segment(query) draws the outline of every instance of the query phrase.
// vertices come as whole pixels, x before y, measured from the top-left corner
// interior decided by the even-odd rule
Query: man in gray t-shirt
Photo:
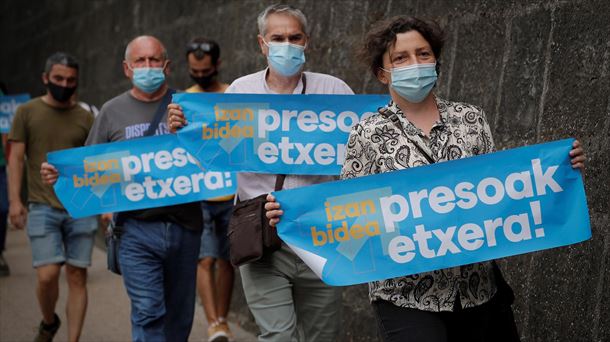
[[[144,101],[135,97],[131,89],[105,103],[95,120],[85,145],[89,145],[140,138],[144,136],[153,120],[159,106],[164,106],[164,97],[171,96],[167,88],[165,93],[161,93],[162,97],[149,102]],[[121,221],[128,217],[147,221],[157,220],[174,222],[194,231],[200,232],[202,225],[202,220],[199,206],[195,203],[185,204],[139,210],[122,213]],[[168,134],[165,113],[155,130],[154,135]]]
[[[202,223],[201,207],[198,202],[187,204],[125,212],[118,214],[124,228],[119,247],[119,261],[126,289],[131,301],[132,340],[140,341],[164,341],[169,340],[186,341],[190,333],[194,314],[196,273]],[[125,50],[124,73],[134,83],[131,89],[105,103],[95,121],[86,142],[87,145],[134,139],[145,135],[160,105],[165,110],[165,100],[170,90],[165,80],[169,62],[165,48],[159,40],[150,36],[140,36],[130,42]],[[168,132],[164,114],[154,134],[164,134]]]
[[[149,127],[159,105],[162,103],[163,97],[151,102],[147,102],[139,100],[132,95],[130,90],[129,90],[110,100],[104,104],[99,115],[99,119],[95,120],[93,128],[87,139],[87,145],[126,140],[143,137]],[[169,133],[164,117],[160,122],[155,132],[155,136]]]

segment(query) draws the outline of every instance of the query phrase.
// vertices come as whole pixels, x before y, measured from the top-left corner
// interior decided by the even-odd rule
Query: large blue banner
[[[582,178],[579,171],[572,169],[568,155],[573,139],[526,147],[394,172],[323,184],[274,193],[284,212],[278,228],[279,236],[327,283],[333,285],[349,285],[413,274],[573,244],[591,237],[588,212]]]
[[[389,103],[389,97],[384,95],[285,95],[181,93],[173,95],[173,102],[180,104],[189,124],[178,132],[180,143],[206,168],[222,170],[285,174],[335,175],[339,173],[344,159],[345,148],[351,127],[364,118],[377,113],[377,109]]]
[[[0,96],[0,133],[9,133],[14,115],[19,105],[26,102],[30,100],[30,95],[26,93],[21,94]]]
[[[67,211],[76,218],[109,212],[123,211],[171,205],[196,201],[234,194],[236,190],[236,179],[231,172],[207,171],[199,167],[197,161],[180,146],[175,135],[162,135],[126,141],[84,147],[48,153],[48,162],[57,168],[60,176],[54,187],[55,192]]]

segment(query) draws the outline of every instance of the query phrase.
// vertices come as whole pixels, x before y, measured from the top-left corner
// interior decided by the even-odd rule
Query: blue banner
[[[231,172],[206,171],[200,168],[195,159],[180,146],[175,135],[163,135],[52,152],[47,155],[48,162],[56,167],[60,176],[54,187],[55,193],[70,215],[77,218],[109,212],[116,212],[179,204],[234,194],[236,190],[236,178]]]
[[[351,127],[364,118],[377,113],[377,109],[387,104],[390,98],[385,95],[288,95],[182,93],[173,95],[173,102],[180,104],[189,124],[178,132],[180,143],[206,168],[211,169],[282,174],[338,175],[344,159],[345,148]]]
[[[276,192],[275,195],[284,212],[278,227],[279,236],[329,285],[349,285],[413,274],[499,258],[577,243],[589,239],[591,235],[588,211],[582,178],[579,171],[572,169],[568,154],[574,140],[570,139],[515,149],[474,157],[353,179]]]
[[[19,105],[26,102],[30,100],[30,95],[26,93],[21,94],[0,96],[0,133],[9,133],[13,119],[15,113]]]

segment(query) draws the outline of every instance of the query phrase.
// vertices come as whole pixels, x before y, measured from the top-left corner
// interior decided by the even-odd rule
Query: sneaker
[[[228,342],[229,340],[228,333],[227,335],[228,330],[228,326],[227,325],[225,329],[225,324],[216,322],[210,324],[207,331],[208,333],[208,342]]]
[[[228,323],[225,321],[221,321],[219,325],[223,328],[226,333],[228,337],[229,342],[235,341],[234,340],[234,336],[229,327]]]
[[[58,330],[61,325],[61,322],[57,314],[54,314],[54,323],[48,327],[42,320],[38,329],[38,333],[33,342],[52,342],[54,337]]]
[[[10,269],[7,263],[2,254],[0,254],[0,277],[5,277],[10,275]]]

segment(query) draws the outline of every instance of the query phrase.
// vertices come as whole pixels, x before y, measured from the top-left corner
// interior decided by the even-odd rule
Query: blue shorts
[[[27,232],[31,243],[33,263],[33,268],[45,265],[66,263],[76,267],[85,268],[91,265],[91,256],[95,235],[98,225],[97,216],[92,216],[79,219],[72,218],[66,211],[54,208],[46,204],[36,203],[30,203],[27,224]]]
[[[199,255],[200,260],[206,257],[211,257],[217,259],[230,260],[230,249],[228,235],[227,237],[229,223],[232,212],[233,204],[233,199],[226,201],[201,201],[203,217],[203,231],[201,237],[201,243]]]

